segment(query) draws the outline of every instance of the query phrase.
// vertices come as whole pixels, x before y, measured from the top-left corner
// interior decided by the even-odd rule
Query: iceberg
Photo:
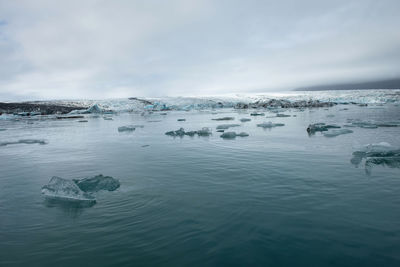
[[[225,130],[232,127],[237,127],[241,125],[237,124],[224,124],[222,125],[218,125],[216,128],[216,129],[221,130],[221,129]]]
[[[184,128],[180,128],[179,130],[173,131],[169,131],[164,134],[167,135],[175,137],[180,136],[178,137],[183,137],[184,135],[193,136],[197,134],[199,136],[208,136],[212,134],[211,130],[209,128],[205,127],[204,126],[201,130],[195,131],[191,131],[185,132]]]
[[[318,131],[320,132],[324,131],[328,131],[330,129],[337,128],[341,128],[340,126],[336,125],[327,125],[324,123],[316,123],[314,124],[310,124],[307,128],[307,132],[310,133],[314,133]]]
[[[252,120],[249,118],[241,118],[240,121],[243,122],[247,122]]]
[[[116,179],[110,176],[104,176],[101,174],[92,177],[80,179],[72,179],[79,188],[81,190],[84,192],[97,192],[101,190],[110,191],[114,191],[120,187],[120,182]]]
[[[212,134],[211,130],[209,128],[205,127],[201,128],[203,129],[197,131],[198,136],[208,136]]]
[[[6,146],[12,144],[39,144],[43,145],[48,143],[44,140],[34,139],[23,139],[16,141],[0,142],[0,146]]]
[[[334,137],[345,134],[353,133],[353,131],[348,129],[340,129],[338,130],[330,130],[326,132],[325,132],[322,134],[326,137]]]
[[[357,151],[353,152],[353,156],[350,161],[353,165],[358,166],[365,158],[365,172],[370,176],[373,165],[380,165],[387,166],[391,168],[400,168],[400,148],[394,148],[389,144],[385,142],[379,142],[381,143],[370,144],[366,145]]]
[[[250,116],[264,116],[265,114],[264,113],[260,113],[254,112],[256,113],[251,113]]]
[[[185,134],[184,128],[180,128],[179,130],[173,131],[169,131],[164,134],[167,135],[175,137],[178,136],[183,137]]]
[[[289,115],[281,113],[277,113],[276,116],[277,117],[291,117],[291,115]]]
[[[283,126],[286,124],[280,123],[264,122],[265,123],[257,124],[257,127],[268,128],[270,128]]]
[[[233,120],[236,118],[232,117],[224,117],[220,118],[213,119],[211,120],[220,121],[229,120]]]
[[[237,137],[245,137],[249,136],[249,134],[244,132],[242,132],[238,134],[235,132],[224,132],[220,137],[224,139],[233,139]]]
[[[54,176],[52,177],[47,185],[43,186],[41,191],[45,196],[46,198],[66,201],[77,202],[86,202],[95,203],[96,201],[95,197],[82,191],[73,181]]]
[[[135,131],[136,128],[133,126],[120,126],[122,127],[118,127],[118,132],[130,132]]]

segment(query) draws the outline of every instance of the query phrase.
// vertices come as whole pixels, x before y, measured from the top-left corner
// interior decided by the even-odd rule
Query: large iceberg
[[[381,142],[379,143],[366,145],[357,151],[353,152],[353,156],[351,160],[350,160],[353,165],[358,166],[365,158],[365,170],[367,174],[371,174],[372,167],[375,165],[380,165],[387,166],[393,168],[400,168],[400,148],[394,148],[389,144],[385,142]]]
[[[53,199],[68,201],[77,202],[84,202],[95,203],[96,201],[95,197],[83,191],[79,188],[75,182],[55,176],[50,179],[48,184],[42,187],[42,194],[44,194],[46,198]]]
[[[120,186],[120,182],[116,179],[110,176],[104,176],[100,174],[93,177],[91,177],[80,179],[73,179],[73,180],[78,187],[84,192],[97,192],[101,190],[112,191],[117,190]]]

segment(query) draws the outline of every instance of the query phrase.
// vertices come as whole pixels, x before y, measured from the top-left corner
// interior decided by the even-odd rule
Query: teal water
[[[356,167],[350,163],[352,152],[369,143],[387,142],[395,146],[400,147],[400,127],[370,129],[350,128],[355,132],[329,139],[319,134],[309,136],[306,131],[308,123],[323,122],[345,124],[347,119],[390,121],[399,120],[400,108],[395,106],[358,107],[341,105],[334,108],[284,112],[298,117],[276,118],[250,117],[249,112],[224,109],[215,114],[210,111],[170,112],[165,116],[156,113],[144,116],[129,113],[114,115],[112,121],[89,117],[87,123],[80,123],[74,120],[38,120],[28,125],[26,121],[1,121],[0,141],[11,141],[26,138],[46,139],[47,145],[16,144],[0,147],[0,266],[400,266],[400,169],[381,166],[373,167],[371,174],[367,174],[362,165]],[[96,206],[88,207],[46,202],[40,191],[53,175],[69,179],[96,175],[100,173],[120,179],[121,186],[117,191],[98,193]],[[250,137],[222,140],[214,128],[218,125],[228,123],[240,123],[238,119],[247,117],[253,120],[231,130],[248,132]],[[209,137],[192,137],[174,138],[163,134],[167,131],[180,129],[191,130],[212,127],[213,135]],[[265,130],[255,125],[264,121],[281,122],[286,126]],[[133,133],[119,133],[116,128],[131,124],[143,124],[145,128],[137,128]],[[232,115],[236,121],[220,122],[210,119]],[[177,118],[186,118],[186,122],[177,122]],[[275,114],[263,111],[269,117]]]

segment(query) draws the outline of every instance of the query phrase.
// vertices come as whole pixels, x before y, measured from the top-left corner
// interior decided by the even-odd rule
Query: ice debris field
[[[355,140],[362,131],[379,131],[379,129],[400,129],[400,90],[376,90],[372,91],[345,91],[289,93],[285,95],[265,95],[217,97],[140,98],[92,101],[59,101],[11,104],[0,110],[0,149],[21,145],[46,145],[51,142],[43,138],[36,138],[23,135],[19,138],[13,134],[14,130],[37,132],[38,127],[50,127],[59,122],[74,123],[84,125],[90,125],[101,117],[115,132],[128,137],[159,123],[166,127],[171,127],[166,131],[159,130],[158,134],[171,139],[196,138],[217,138],[231,142],[242,140],[250,140],[254,135],[255,141],[261,133],[257,129],[267,132],[286,127],[292,127],[289,134],[294,136],[305,133],[311,138],[335,139],[350,135]],[[43,186],[42,192],[47,199],[66,201],[75,201],[92,204],[96,202],[96,191],[114,191],[120,187],[120,181],[109,176],[98,175],[93,177],[69,180],[55,176],[51,178],[48,184]],[[350,161],[355,167],[363,166],[367,175],[372,174],[372,167],[377,165],[400,169],[400,140],[392,134],[396,146],[383,142],[356,145]],[[173,116],[173,123],[164,124],[164,119]],[[196,124],[192,123],[199,114],[203,117]],[[134,117],[127,120],[120,120],[130,114]],[[379,116],[375,114],[384,114],[390,111],[390,116]],[[150,144],[142,144],[141,148],[151,147],[151,141]]]

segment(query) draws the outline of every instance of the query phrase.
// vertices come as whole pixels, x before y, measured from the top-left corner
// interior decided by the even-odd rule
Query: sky
[[[248,1],[225,0],[125,0],[106,1],[94,0],[52,0],[46,1],[0,0],[0,101],[55,99],[94,99],[139,96],[151,97],[164,96],[214,95],[236,93],[254,93],[272,91],[284,91],[306,86],[347,82],[357,82],[400,77],[400,0],[333,0],[329,1],[313,0]]]

